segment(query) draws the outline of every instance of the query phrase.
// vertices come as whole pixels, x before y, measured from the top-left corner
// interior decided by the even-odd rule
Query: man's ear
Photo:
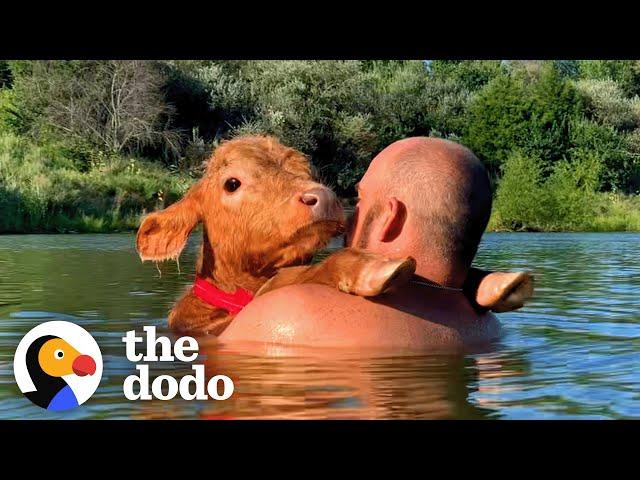
[[[177,258],[185,246],[191,232],[201,220],[201,204],[199,192],[199,184],[195,184],[182,200],[161,211],[151,213],[145,217],[137,233],[136,242],[137,250],[142,261],[149,260],[158,261]]]
[[[395,197],[390,197],[384,206],[382,215],[383,223],[378,235],[378,240],[381,242],[391,242],[399,236],[403,229],[406,218],[406,208],[404,204]]]

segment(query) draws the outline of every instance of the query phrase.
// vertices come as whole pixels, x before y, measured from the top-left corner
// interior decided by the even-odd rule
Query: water
[[[289,351],[275,348],[266,355],[248,354],[219,347],[215,341],[202,341],[200,350],[209,374],[227,374],[235,381],[235,393],[228,401],[127,401],[122,394],[123,379],[136,370],[124,355],[123,332],[156,324],[160,333],[167,334],[165,316],[176,296],[191,282],[197,242],[191,242],[181,258],[181,275],[175,263],[163,265],[161,277],[153,264],[141,264],[133,249],[133,235],[70,235],[0,236],[0,419],[15,418],[437,418],[475,419],[640,418],[640,234],[486,234],[476,264],[495,269],[532,269],[537,279],[535,299],[523,310],[499,315],[507,334],[501,341],[482,353],[402,355],[394,351],[358,352]],[[12,374],[13,353],[22,335],[38,323],[54,319],[74,321],[92,332],[102,350],[105,369],[100,387],[87,403],[71,412],[52,414],[32,405],[18,390]],[[189,364],[177,363],[152,366],[152,378],[167,370],[176,378],[191,372]]]

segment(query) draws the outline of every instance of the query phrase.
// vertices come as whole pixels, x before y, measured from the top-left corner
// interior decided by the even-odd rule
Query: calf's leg
[[[273,277],[257,292],[256,296],[287,285],[305,283],[324,284],[338,289],[344,292],[365,297],[375,296],[380,294],[394,286],[399,286],[407,283],[415,271],[416,263],[414,259],[410,257],[399,259],[393,259],[351,248],[346,248],[332,254],[321,262],[313,265],[283,268]]]
[[[345,248],[329,256],[321,262],[313,265],[283,268],[263,286],[255,295],[261,295],[269,291],[288,285],[303,283],[323,284],[351,294],[367,297],[377,296],[393,287],[399,287],[407,283],[415,271],[416,263],[413,258],[392,259],[379,255],[352,248]],[[464,286],[464,292],[471,303],[479,311],[507,312],[521,308],[533,293],[533,276],[526,272],[492,272],[471,267]]]

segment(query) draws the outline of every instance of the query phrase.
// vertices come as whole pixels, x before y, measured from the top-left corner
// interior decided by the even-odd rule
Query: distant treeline
[[[442,136],[465,144],[478,155],[490,171],[497,195],[490,228],[514,230],[640,230],[640,98],[640,61],[9,61],[0,63],[0,232],[47,231],[106,231],[134,228],[140,214],[176,200],[199,173],[202,163],[219,141],[243,133],[271,133],[310,156],[322,176],[340,195],[349,196],[374,155],[396,139],[418,135]]]

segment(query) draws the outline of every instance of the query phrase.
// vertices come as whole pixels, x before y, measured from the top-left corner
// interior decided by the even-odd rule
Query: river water
[[[123,379],[136,370],[127,359],[121,338],[126,331],[156,324],[159,334],[166,334],[166,313],[179,293],[192,281],[198,239],[192,240],[181,258],[180,272],[174,262],[161,265],[161,276],[154,264],[141,264],[136,255],[132,234],[90,235],[0,235],[0,419],[39,418],[297,418],[344,419],[365,418],[407,419],[422,418],[447,419],[595,419],[640,418],[640,235],[631,233],[493,233],[485,235],[475,264],[497,270],[530,269],[536,276],[536,296],[524,309],[499,315],[506,336],[485,351],[465,354],[343,351],[329,355],[314,351],[283,352],[276,348],[268,356],[231,351],[210,340],[200,340],[200,355],[209,374],[228,374],[235,382],[235,393],[226,401],[127,401],[122,392]],[[13,375],[13,356],[20,338],[33,326],[49,320],[68,320],[83,326],[95,337],[103,353],[104,369],[101,384],[93,397],[80,407],[67,412],[51,413],[32,405],[18,390]],[[152,377],[166,372],[177,377],[191,373],[191,365],[178,362],[152,367]]]

